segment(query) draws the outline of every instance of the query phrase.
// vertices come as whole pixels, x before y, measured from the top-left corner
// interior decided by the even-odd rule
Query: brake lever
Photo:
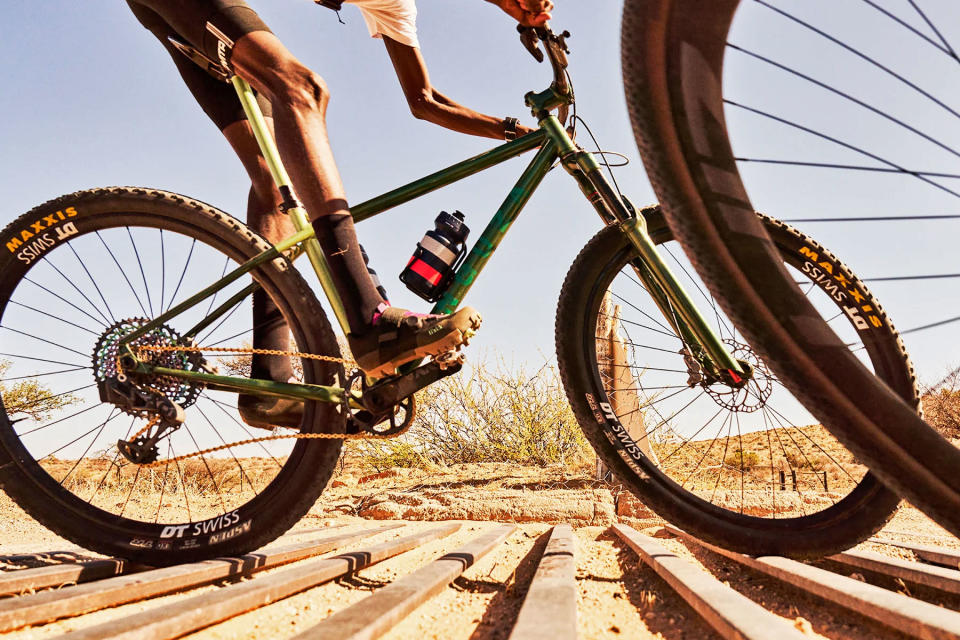
[[[544,54],[539,45],[539,39],[534,28],[518,25],[517,29],[520,34],[521,42],[531,55],[536,59],[538,63],[542,63],[544,59]]]

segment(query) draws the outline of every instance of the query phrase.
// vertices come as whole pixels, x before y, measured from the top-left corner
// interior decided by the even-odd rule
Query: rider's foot
[[[462,344],[466,344],[481,324],[481,315],[471,307],[465,307],[450,315],[427,315],[415,314],[402,309],[382,305],[375,316],[373,326],[361,335],[350,334],[347,339],[354,358],[360,368],[369,376],[377,378],[395,375],[398,367],[410,361],[429,356],[435,357],[453,351]]]
[[[238,409],[242,420],[250,426],[272,430],[276,426],[296,428],[300,428],[303,417],[304,402],[282,398],[273,398],[250,395],[239,395],[238,400]]]

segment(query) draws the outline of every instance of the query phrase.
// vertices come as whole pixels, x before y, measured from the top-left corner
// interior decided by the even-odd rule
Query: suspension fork
[[[623,201],[603,175],[594,155],[577,148],[555,115],[541,114],[540,125],[556,145],[564,168],[573,176],[584,193],[607,224],[617,224],[638,252],[640,263],[632,266],[668,322],[674,327],[685,344],[695,352],[690,354],[705,364],[708,372],[725,381],[739,385],[751,376],[745,364],[733,358],[728,349],[706,321],[656,248],[647,231],[645,220]]]

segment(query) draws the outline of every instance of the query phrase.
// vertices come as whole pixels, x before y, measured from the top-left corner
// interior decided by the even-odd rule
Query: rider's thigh
[[[155,36],[169,53],[181,76],[191,93],[214,124],[222,131],[232,124],[247,119],[232,86],[218,79],[186,57],[170,43],[169,37],[175,36],[192,42],[190,38],[176,29],[168,20],[172,12],[171,8],[174,3],[164,6],[166,15],[155,11],[144,3],[137,0],[128,0],[129,6],[141,24]],[[258,95],[258,102],[265,117],[271,117],[272,113],[271,105],[262,95]]]
[[[229,66],[232,49],[236,41],[249,33],[270,30],[254,10],[243,0],[127,0],[136,13],[137,5],[148,8],[160,16],[183,38],[210,58],[225,66]]]

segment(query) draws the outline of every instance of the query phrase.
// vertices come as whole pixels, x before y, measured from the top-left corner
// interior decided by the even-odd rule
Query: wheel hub
[[[749,375],[745,375],[740,383],[734,384],[713,379],[712,380],[702,379],[699,384],[718,405],[734,412],[752,413],[764,407],[773,389],[773,376],[750,346],[731,339],[725,339],[724,343],[731,349],[731,354]]]

